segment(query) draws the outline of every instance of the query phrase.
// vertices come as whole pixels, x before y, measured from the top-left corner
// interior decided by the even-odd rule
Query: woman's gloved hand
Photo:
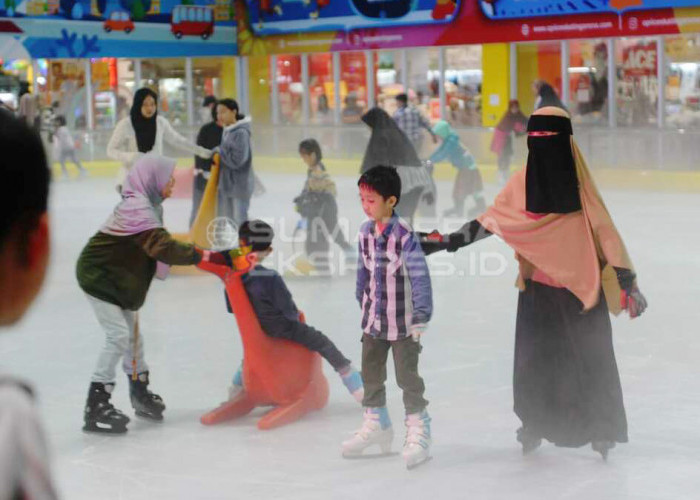
[[[430,233],[418,232],[419,241],[426,256],[439,251],[446,250],[449,252],[454,252],[466,245],[466,239],[463,233],[459,232],[444,234],[439,233],[436,229]]]
[[[435,230],[430,233],[422,232],[416,232],[419,239],[419,242],[424,253],[427,256],[433,253],[447,249],[447,244],[444,240],[445,236],[441,234],[436,230]]]
[[[629,289],[621,291],[621,305],[622,309],[627,310],[631,319],[633,319],[641,315],[646,310],[648,303],[646,299],[635,283]]]

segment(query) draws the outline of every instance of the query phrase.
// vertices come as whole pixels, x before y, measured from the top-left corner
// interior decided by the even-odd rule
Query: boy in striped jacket
[[[348,458],[361,456],[364,450],[377,443],[384,454],[389,453],[394,435],[386,405],[386,362],[390,347],[393,355],[397,381],[403,392],[407,430],[403,453],[408,469],[428,460],[431,441],[430,420],[426,408],[428,401],[423,398],[424,384],[418,373],[418,360],[421,349],[420,337],[425,332],[432,313],[432,294],[430,278],[425,257],[413,229],[393,212],[400,199],[401,181],[394,167],[376,166],[363,174],[358,182],[363,210],[370,219],[360,229],[356,297],[362,309],[362,375],[365,386],[363,404],[365,408],[363,425],[352,438],[342,443],[343,455]]]

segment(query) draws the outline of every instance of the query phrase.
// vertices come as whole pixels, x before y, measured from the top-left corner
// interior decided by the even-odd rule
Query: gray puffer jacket
[[[224,128],[220,149],[221,161],[220,179],[218,187],[218,195],[222,196],[249,199],[253,193],[254,179],[251,171],[252,165],[251,132],[251,118],[246,117],[232,125]]]

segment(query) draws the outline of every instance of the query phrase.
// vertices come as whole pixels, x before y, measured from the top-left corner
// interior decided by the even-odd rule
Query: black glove
[[[460,232],[452,233],[446,235],[440,234],[436,229],[430,233],[418,232],[419,241],[426,256],[439,251],[446,250],[449,252],[455,252],[460,248],[466,246],[466,239],[463,233]]]
[[[641,315],[646,309],[648,305],[647,300],[636,285],[628,290],[622,290],[621,295],[621,305],[623,309],[627,310],[631,319],[633,319]]]
[[[466,239],[464,233],[458,232],[454,232],[456,233],[451,233],[447,236],[448,240],[447,245],[447,252],[455,252],[459,249],[467,245]]]
[[[416,233],[419,239],[419,242],[423,251],[426,256],[439,251],[446,250],[448,247],[448,243],[444,239],[445,237],[435,230],[430,233],[420,232]]]
[[[646,310],[648,303],[646,299],[639,289],[636,283],[636,274],[632,271],[628,269],[614,267],[616,272],[619,284],[622,290],[620,299],[622,309],[628,311],[631,319],[638,317]]]

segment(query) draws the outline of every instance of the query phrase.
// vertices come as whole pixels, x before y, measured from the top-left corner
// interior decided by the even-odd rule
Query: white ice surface
[[[87,435],[81,431],[83,407],[91,373],[104,337],[74,277],[74,264],[83,245],[108,215],[117,199],[112,182],[106,179],[55,183],[52,196],[53,260],[45,289],[21,325],[0,335],[0,370],[28,378],[36,387],[53,454],[55,479],[64,499],[356,499],[360,498],[447,499],[700,499],[700,317],[699,196],[691,195],[607,191],[603,194],[636,264],[641,286],[651,305],[646,315],[632,322],[627,317],[613,318],[614,338],[628,415],[630,443],[617,446],[606,464],[590,448],[562,449],[548,445],[524,459],[514,436],[519,423],[512,411],[511,375],[513,336],[517,293],[513,286],[516,269],[511,250],[493,237],[455,255],[431,256],[433,268],[456,265],[457,275],[433,277],[435,312],[426,336],[420,365],[433,418],[434,460],[420,469],[406,471],[399,456],[377,460],[343,460],[339,443],[361,424],[361,411],[328,365],[323,367],[332,387],[328,407],[291,425],[265,433],[254,426],[262,411],[235,422],[214,427],[202,427],[198,417],[221,401],[242,353],[235,320],[224,311],[221,286],[214,277],[174,277],[154,283],[141,316],[152,377],[152,387],[168,404],[163,425],[133,419],[127,435],[119,437]],[[354,277],[329,279],[305,278],[288,280],[288,285],[309,322],[330,336],[358,366],[360,361],[359,310],[354,298]],[[297,220],[290,203],[303,181],[301,168],[296,175],[260,175],[269,191],[252,202],[251,215],[258,217],[289,217],[292,225]],[[340,209],[356,229],[362,218],[353,178],[339,178]],[[503,254],[508,268],[498,277],[470,273],[470,262],[489,251]],[[400,451],[403,435],[401,396],[390,370],[387,399],[396,430],[395,449]],[[168,200],[165,219],[173,231],[183,230],[189,213],[189,200]],[[125,377],[120,372],[113,402],[131,416]],[[440,183],[440,210],[448,208],[451,185]],[[288,252],[290,244],[277,244],[279,252]],[[488,187],[487,194],[491,200],[496,188]]]

